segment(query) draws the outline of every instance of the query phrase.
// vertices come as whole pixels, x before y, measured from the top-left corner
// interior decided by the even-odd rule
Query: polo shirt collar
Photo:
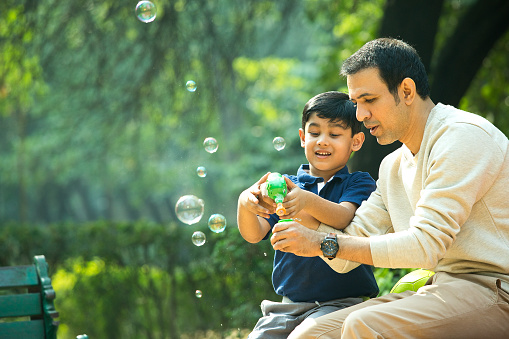
[[[298,181],[304,186],[310,186],[318,183],[319,182],[323,182],[323,178],[313,176],[309,174],[309,164],[302,164],[299,168],[297,172]],[[344,180],[349,176],[349,172],[346,164],[342,169],[337,172],[330,180]]]

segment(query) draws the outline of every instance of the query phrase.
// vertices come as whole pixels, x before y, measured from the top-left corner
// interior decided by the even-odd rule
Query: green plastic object
[[[430,277],[434,275],[434,272],[429,270],[423,269],[419,269],[412,271],[401,278],[394,286],[389,293],[400,293],[409,290],[416,292],[420,288],[428,281]]]
[[[270,173],[267,179],[267,188],[268,196],[275,201],[277,205],[276,210],[276,214],[280,216],[285,215],[286,211],[282,204],[284,199],[287,194],[287,186],[285,181],[283,177],[280,173],[274,172]]]

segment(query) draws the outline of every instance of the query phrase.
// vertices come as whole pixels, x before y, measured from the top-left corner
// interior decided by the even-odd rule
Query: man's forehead
[[[373,95],[387,89],[386,88],[386,85],[379,76],[378,69],[365,69],[367,70],[362,70],[354,74],[347,76],[347,85],[350,99],[358,99],[369,95]]]

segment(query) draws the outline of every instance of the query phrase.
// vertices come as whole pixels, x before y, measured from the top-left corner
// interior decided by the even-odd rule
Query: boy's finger
[[[288,177],[284,176],[283,177],[287,185],[289,191],[296,187],[298,186],[292,182]]]
[[[272,172],[268,172],[258,180],[256,184],[260,185],[261,184],[265,182],[266,182],[267,178],[270,174]]]

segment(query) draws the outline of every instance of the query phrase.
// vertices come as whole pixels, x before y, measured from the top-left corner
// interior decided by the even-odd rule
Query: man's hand
[[[321,242],[325,238],[326,234],[312,230],[296,222],[284,222],[275,224],[272,230],[271,243],[274,249],[295,254],[296,255],[306,257],[314,257],[322,254],[320,247]]]

